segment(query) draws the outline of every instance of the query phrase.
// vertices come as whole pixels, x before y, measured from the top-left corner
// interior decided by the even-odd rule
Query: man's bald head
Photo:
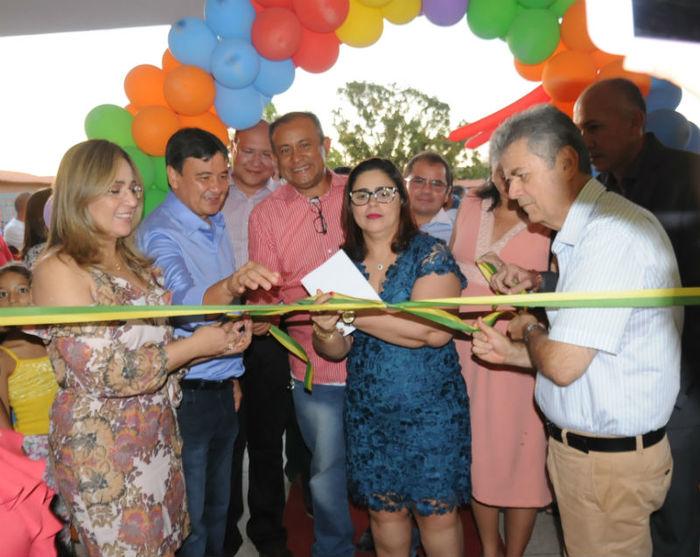
[[[598,82],[588,87],[577,99],[574,109],[574,121],[581,132],[587,147],[590,152],[592,164],[601,172],[610,172],[619,177],[623,175],[640,151],[643,144],[646,114],[646,107],[643,96],[635,84],[625,79],[612,79]]]

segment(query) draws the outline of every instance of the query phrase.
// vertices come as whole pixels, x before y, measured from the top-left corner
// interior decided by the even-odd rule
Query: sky
[[[71,146],[85,139],[83,124],[86,113],[99,104],[126,105],[128,101],[123,90],[123,80],[129,70],[140,64],[160,65],[163,52],[167,47],[168,26],[0,38],[0,169],[46,176],[54,176],[63,153]],[[327,72],[312,75],[300,69],[290,90],[272,99],[279,113],[295,110],[312,110],[318,114],[327,135],[333,139],[332,110],[340,106],[337,89],[349,81],[367,81],[416,88],[449,104],[454,128],[461,120],[474,121],[504,107],[539,85],[522,79],[513,68],[513,57],[502,40],[483,41],[471,34],[465,19],[450,27],[439,27],[420,17],[407,25],[397,26],[386,22],[383,36],[371,47],[356,49],[343,44],[337,64]],[[690,120],[700,124],[700,100],[687,92],[678,110]]]

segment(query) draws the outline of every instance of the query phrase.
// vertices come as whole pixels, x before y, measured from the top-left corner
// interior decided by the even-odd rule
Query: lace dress
[[[52,409],[50,435],[50,462],[58,489],[68,505],[89,556],[150,557],[170,554],[178,548],[189,530],[185,501],[185,488],[181,462],[181,443],[173,406],[180,396],[177,374],[168,374],[164,346],[172,337],[171,328],[160,320],[54,326],[50,328],[48,349],[60,388]],[[92,274],[97,286],[95,302],[106,305],[161,305],[168,302],[168,295],[151,276],[146,292],[126,282],[93,269]]]
[[[355,502],[374,510],[396,511],[406,507],[423,515],[446,512],[468,501],[470,493],[470,430],[468,401],[453,340],[441,347],[407,348],[388,343],[360,331],[354,331],[354,342],[347,361],[348,372],[345,413],[349,490]],[[380,297],[387,302],[409,301],[415,281],[425,275],[454,273],[465,287],[466,282],[444,243],[424,234],[418,234],[388,269]],[[365,271],[363,264],[357,264],[361,271]]]

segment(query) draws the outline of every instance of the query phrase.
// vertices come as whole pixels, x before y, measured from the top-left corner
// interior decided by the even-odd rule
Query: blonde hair
[[[82,267],[100,265],[103,261],[103,252],[95,238],[104,237],[106,232],[99,228],[93,220],[88,207],[90,203],[106,193],[116,176],[118,161],[123,160],[129,164],[138,183],[142,183],[139,171],[129,156],[122,148],[108,141],[95,139],[82,142],[70,148],[61,160],[53,189],[53,205],[46,250],[46,254],[69,255]],[[131,270],[141,276],[150,269],[151,261],[138,251],[133,242],[134,230],[126,237],[117,239],[116,248]],[[139,199],[136,225],[138,225],[143,206],[143,199]]]

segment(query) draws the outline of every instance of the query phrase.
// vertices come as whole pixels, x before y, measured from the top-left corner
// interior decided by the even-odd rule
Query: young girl
[[[25,436],[24,449],[31,458],[45,458],[47,454],[49,426],[49,412],[58,388],[52,367],[43,343],[39,338],[25,333],[19,328],[13,326],[7,332],[0,346],[0,427],[14,429]],[[24,266],[14,263],[0,267],[0,307],[19,307],[31,305],[31,272]],[[11,412],[14,412],[15,422],[10,421]]]

